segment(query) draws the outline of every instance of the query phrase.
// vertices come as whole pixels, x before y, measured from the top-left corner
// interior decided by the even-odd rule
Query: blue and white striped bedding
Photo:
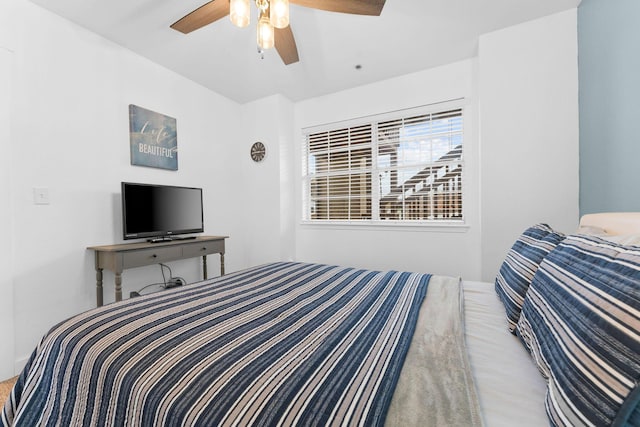
[[[543,375],[548,379],[548,390],[545,403],[550,422],[555,426],[640,426],[640,247],[625,247],[594,237],[571,235],[559,244],[542,262],[527,293],[518,326],[518,334],[530,351]]]
[[[538,224],[526,229],[513,245],[502,265],[495,280],[495,288],[505,307],[509,329],[514,335],[527,291],[542,260],[564,239],[564,235],[555,231],[547,224]]]
[[[182,288],[101,307],[70,318],[51,329],[34,352],[3,411],[2,425],[321,425],[382,425],[414,330],[418,311],[427,290],[430,274],[378,272],[323,265],[296,263],[273,263]]]

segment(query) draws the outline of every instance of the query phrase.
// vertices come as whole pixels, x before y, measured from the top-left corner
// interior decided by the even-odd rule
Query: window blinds
[[[312,221],[365,221],[370,222],[461,221],[463,217],[462,183],[463,173],[463,108],[432,112],[411,111],[407,115],[369,117],[366,121],[349,126],[332,126],[305,134],[303,156],[303,199],[304,219]]]

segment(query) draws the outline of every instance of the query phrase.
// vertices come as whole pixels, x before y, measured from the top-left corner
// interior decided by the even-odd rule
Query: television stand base
[[[191,240],[196,239],[196,236],[166,236],[164,237],[159,237],[147,239],[147,242],[152,243],[159,243],[175,241],[187,240]]]
[[[155,243],[168,242],[172,241],[173,239],[169,237],[159,237],[157,238],[153,238],[147,239],[147,242],[151,243]]]
[[[169,238],[174,241],[189,240],[197,239],[195,238],[198,236],[176,236]]]

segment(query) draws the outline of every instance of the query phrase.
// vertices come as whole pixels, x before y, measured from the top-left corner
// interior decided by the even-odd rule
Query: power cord
[[[161,263],[162,264],[158,264],[161,266],[165,289],[168,289],[185,285],[188,283],[182,278],[180,277],[173,277],[171,269],[169,266]],[[166,280],[164,273],[164,267],[166,267],[169,271],[169,281]]]
[[[169,270],[169,274],[170,280],[172,277],[172,272],[171,268],[167,265],[162,263],[160,263],[161,271],[163,279],[165,290],[167,286],[166,276],[165,278],[164,268],[166,268]]]
[[[162,288],[164,288],[164,283],[160,282],[158,283],[154,283],[147,285],[143,287],[137,291],[134,291],[130,292],[130,298],[138,297],[143,295],[142,292],[144,290],[150,287],[155,286],[159,286]]]
[[[143,295],[142,291],[150,287],[155,286],[159,286],[163,289],[170,289],[176,287],[182,286],[187,284],[186,280],[180,277],[173,277],[171,268],[167,264],[160,263],[162,277],[163,277],[163,282],[154,283],[147,285],[143,287],[137,291],[130,292],[130,298],[138,297]],[[167,281],[165,274],[164,268],[167,268],[169,271],[169,280]]]

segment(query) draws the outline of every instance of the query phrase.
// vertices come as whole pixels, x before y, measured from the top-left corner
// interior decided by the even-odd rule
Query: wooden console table
[[[122,301],[122,272],[126,269],[197,257],[202,256],[203,279],[207,279],[207,255],[216,253],[220,254],[220,263],[221,275],[224,275],[224,265],[225,239],[229,236],[199,236],[194,239],[176,240],[167,242],[155,243],[144,242],[88,247],[88,249],[95,251],[96,287],[97,307],[103,306],[103,269],[107,269],[115,273],[115,301]]]

